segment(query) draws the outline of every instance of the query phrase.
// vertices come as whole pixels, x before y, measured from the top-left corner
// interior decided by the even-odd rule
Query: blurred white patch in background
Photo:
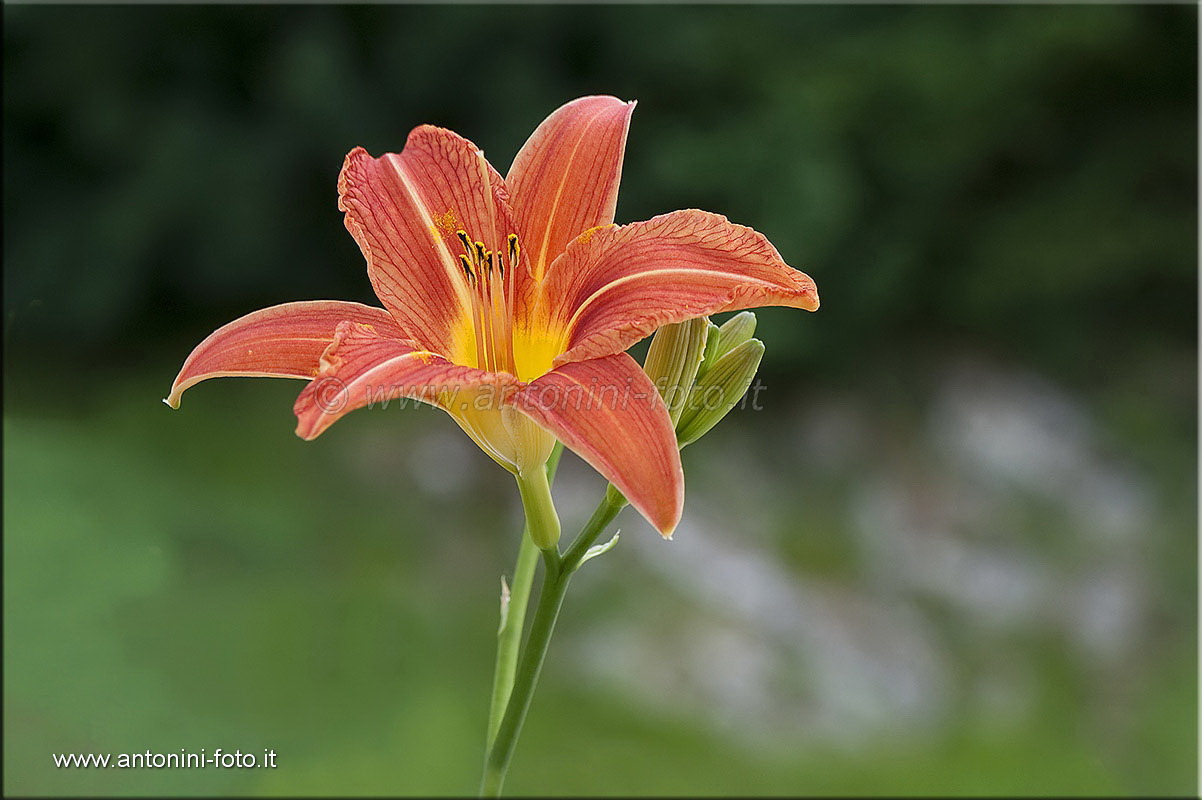
[[[768,414],[791,423],[768,430],[755,418],[693,446],[722,451],[685,459],[689,482],[685,517],[673,541],[664,544],[628,511],[621,520],[628,531],[599,576],[581,575],[577,598],[587,619],[563,631],[573,664],[606,690],[641,706],[695,718],[755,749],[800,747],[814,737],[850,748],[865,747],[884,737],[904,741],[936,731],[956,714],[972,714],[999,728],[1019,720],[1037,701],[1038,660],[1051,640],[1102,682],[1119,679],[1138,649],[1150,602],[1144,545],[1157,520],[1146,483],[1107,448],[1081,403],[1037,377],[967,360],[934,371],[919,433],[899,433],[892,412],[862,399],[815,398],[793,414],[768,402]],[[848,561],[837,568],[782,557],[788,537],[842,538]],[[587,513],[599,489],[569,469],[557,489],[575,515]]]

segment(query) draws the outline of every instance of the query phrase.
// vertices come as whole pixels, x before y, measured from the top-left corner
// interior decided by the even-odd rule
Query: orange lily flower
[[[403,151],[374,158],[358,147],[346,157],[337,188],[346,226],[366,257],[369,278],[383,309],[342,301],[291,302],[256,311],[218,329],[192,350],[165,401],[176,409],[183,391],[202,380],[222,376],[273,376],[310,380],[296,401],[297,435],[312,440],[349,411],[391,398],[412,397],[443,407],[489,456],[520,477],[542,467],[557,438],[600,472],[665,536],[675,528],[683,507],[683,476],[677,443],[666,407],[645,373],[624,350],[665,324],[720,312],[769,305],[816,310],[817,290],[810,277],[788,266],[764,236],[713,213],[686,209],[628,225],[612,224],[632,103],[595,95],[567,103],[542,122],[516,156],[507,177],[501,178],[474,144],[449,130],[423,125],[411,131]]]

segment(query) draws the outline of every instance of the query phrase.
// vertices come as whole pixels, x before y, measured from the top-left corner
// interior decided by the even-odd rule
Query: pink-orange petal
[[[195,347],[185,361],[165,401],[173,408],[178,408],[182,393],[196,383],[213,377],[244,376],[277,377],[312,379],[317,372],[321,354],[332,341],[339,322],[350,321],[371,325],[382,335],[401,337],[403,333],[385,309],[345,301],[300,301],[273,306],[250,313],[216,330]]]
[[[549,372],[514,394],[511,403],[553,434],[608,479],[661,534],[669,537],[681,518],[684,494],[684,480],[676,437],[666,406],[647,375],[629,355],[622,353],[608,357],[566,364]]]
[[[576,99],[559,108],[540,124],[515,157],[506,180],[532,276],[539,280],[554,259],[572,240],[588,229],[613,222],[629,121],[635,105],[607,96],[590,96]]]
[[[697,210],[684,210],[658,216],[647,221],[599,230],[576,240],[550,269],[537,314],[546,328],[564,338],[564,352],[554,360],[559,364],[621,352],[662,325],[720,312],[764,306],[784,306],[816,311],[819,304],[816,286],[809,276],[787,265],[769,241],[753,229],[731,223],[723,216]]]
[[[455,233],[460,229],[492,250],[503,248],[513,227],[506,204],[504,182],[473,143],[450,131],[424,124],[411,132],[401,154],[389,153],[373,159],[362,147],[353,150],[347,155],[339,181],[339,208],[345,212],[345,224],[365,255],[369,276],[378,297],[409,337],[425,348],[459,359],[465,346],[454,333],[470,307],[470,295],[459,258],[464,251]]]
[[[346,322],[339,326],[333,341],[322,355],[319,374],[300,394],[293,408],[298,420],[297,435],[307,440],[314,439],[340,418],[353,410],[401,397],[413,398],[442,407],[448,399],[462,391],[482,386],[495,386],[500,392],[517,380],[511,376],[453,364],[440,355],[414,347],[412,342],[382,336],[366,326]]]

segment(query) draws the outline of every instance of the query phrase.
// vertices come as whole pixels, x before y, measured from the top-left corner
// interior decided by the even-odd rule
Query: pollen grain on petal
[[[447,235],[453,235],[456,231],[462,227],[453,209],[447,209],[444,213],[432,216],[432,227],[434,231]]]
[[[612,224],[601,225],[595,226],[588,229],[579,234],[576,239],[577,243],[583,245],[589,242],[597,232],[616,226]]]

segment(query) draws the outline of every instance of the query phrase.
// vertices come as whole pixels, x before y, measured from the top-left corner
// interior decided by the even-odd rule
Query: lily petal
[[[590,96],[577,99],[562,106],[541,123],[516,156],[506,179],[531,274],[537,280],[541,280],[547,268],[571,241],[587,229],[613,223],[627,133],[635,102],[625,102],[609,96]]]
[[[378,296],[411,340],[462,363],[474,350],[474,341],[465,341],[471,336],[469,288],[458,255],[464,251],[455,234],[459,229],[494,250],[513,230],[503,181],[474,143],[448,130],[423,124],[411,132],[402,152],[373,158],[361,146],[347,155],[339,181],[339,208],[345,212],[345,224],[366,257],[369,277]]]
[[[644,222],[587,232],[576,239],[551,267],[537,313],[552,338],[559,338],[563,351],[553,362],[560,364],[619,353],[663,325],[719,312],[771,305],[817,310],[819,303],[815,284],[809,276],[787,265],[769,241],[751,228],[731,223],[724,216],[696,210],[684,210],[661,215]]]
[[[386,337],[364,325],[345,323],[339,326],[332,342],[322,355],[319,373],[297,398],[293,409],[298,419],[297,435],[307,440],[314,439],[347,413],[366,406],[403,397],[417,399],[452,411],[451,405],[475,400],[475,390],[488,387],[501,392],[517,381],[513,376],[452,364],[446,358],[426,350],[415,348],[410,341]],[[491,406],[500,426],[500,408],[504,400],[499,396]]]
[[[510,402],[558,438],[608,479],[663,536],[669,537],[681,518],[684,494],[684,478],[675,434],[666,406],[651,381],[633,358],[623,352],[612,356],[567,364],[548,373],[516,392]]]
[[[332,341],[339,322],[350,321],[372,325],[382,334],[399,337],[404,335],[385,309],[344,301],[301,301],[273,306],[250,313],[216,330],[193,349],[179,372],[165,401],[171,407],[178,409],[182,392],[199,382],[216,377],[243,376],[278,377],[312,379],[317,374],[321,354]]]

